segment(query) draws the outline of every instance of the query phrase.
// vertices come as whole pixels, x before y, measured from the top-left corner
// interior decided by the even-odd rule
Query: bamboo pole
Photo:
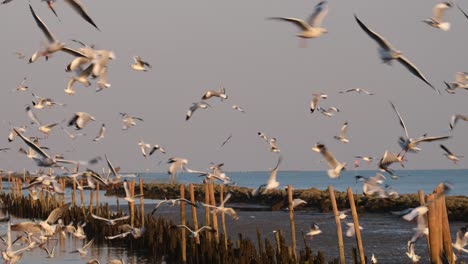
[[[210,193],[209,182],[205,183],[205,204],[210,204]],[[210,216],[210,208],[205,206],[205,224],[206,226],[210,226],[211,225]],[[211,232],[209,232],[207,237],[209,242],[211,242],[211,236],[212,238]]]
[[[182,262],[186,263],[187,259],[186,254],[186,241],[185,228],[182,228],[181,231],[181,248]],[[181,202],[180,204],[181,224],[181,225],[185,225],[186,224],[185,213],[185,203]],[[185,187],[182,183],[180,186],[180,196],[183,200],[185,197]]]
[[[355,204],[354,197],[351,187],[348,187],[347,192],[350,205],[353,219],[355,232],[358,250],[360,259],[360,263],[366,263],[365,260],[364,250],[363,247],[359,222],[358,216]]]
[[[134,201],[130,202],[128,202],[129,207],[131,216],[130,219],[131,225],[133,228],[135,221],[134,212],[135,214],[134,205]],[[130,182],[128,182],[129,186],[128,186],[129,188],[131,197],[135,196],[134,195],[135,179],[134,179]]]
[[[76,183],[74,179],[72,182],[73,186],[72,195],[71,193],[72,197],[71,197],[72,199],[72,207],[76,207]]]
[[[225,221],[225,214],[223,211],[221,214],[221,218],[222,226],[224,237],[223,241],[225,249],[226,251],[227,249],[227,231]],[[220,185],[220,200],[221,202],[224,201],[223,185],[221,183]]]
[[[218,221],[217,216],[215,211],[213,209],[212,217],[213,227],[215,230],[215,240],[218,245],[219,243],[219,236],[218,225]],[[216,206],[216,203],[214,191],[214,184],[210,182],[209,187],[210,199],[211,203],[209,203],[213,206]]]
[[[197,217],[196,208],[195,206],[191,206],[192,218],[193,222],[193,226],[195,233],[198,229],[198,221]],[[196,204],[194,190],[194,185],[192,184],[189,185],[190,199],[192,204]],[[198,235],[195,239],[196,244],[200,244],[200,240]]]
[[[418,191],[418,196],[421,207],[425,205],[425,197],[423,189]],[[430,249],[429,236],[428,234],[424,235],[424,236],[426,240],[427,248],[429,255],[430,253]],[[427,214],[425,214],[424,217],[426,221],[426,224],[428,221]]]
[[[341,224],[341,220],[339,216],[339,213],[337,205],[333,186],[329,186],[328,189],[330,197],[330,202],[331,200],[336,225],[338,241],[339,252],[340,256],[340,264],[345,264],[345,258],[344,247],[342,229]]]
[[[100,184],[101,183],[97,182],[96,187],[96,210],[98,210],[100,203]]]
[[[142,228],[145,224],[145,218],[144,201],[144,191],[143,180],[140,176],[139,182],[140,192],[141,198],[140,196],[141,212],[141,226]]]
[[[430,254],[431,264],[440,264],[441,262],[440,258],[442,249],[441,242],[442,239],[440,230],[441,231],[438,219],[439,217],[437,214],[437,208],[436,203],[435,194],[431,194],[427,196],[428,206],[428,226],[429,232]]]
[[[288,185],[287,188],[289,204],[289,216],[291,232],[292,246],[293,256],[295,261],[297,261],[297,253],[296,247],[297,249],[296,241],[296,237],[295,222],[294,218],[293,199],[293,189],[291,185]]]
[[[94,191],[92,188],[90,191],[90,195],[89,208],[89,212],[91,212],[92,214],[93,210],[94,196]]]
[[[452,242],[448,218],[445,198],[444,191],[444,186],[442,183],[437,186],[436,190],[438,197],[437,201],[439,208],[439,218],[441,222],[442,234],[442,239],[443,249],[448,260],[449,264],[454,264],[455,262],[452,245]]]
[[[84,207],[84,192],[82,188],[80,191],[80,192],[81,207]],[[80,185],[83,186],[83,179],[80,180]]]

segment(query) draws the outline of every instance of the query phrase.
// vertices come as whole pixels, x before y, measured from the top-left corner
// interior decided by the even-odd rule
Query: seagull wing
[[[424,82],[437,92],[440,93],[424,76],[414,64],[405,57],[402,55],[401,54],[398,58],[398,61],[405,67],[413,74]]]
[[[80,14],[80,16],[92,25],[98,30],[101,31],[88,14],[84,8],[84,7],[80,1],[78,0],[65,0],[74,10]]]
[[[269,19],[285,21],[290,22],[294,24],[300,28],[302,30],[308,30],[310,27],[306,22],[300,19],[295,18],[279,17],[273,17],[269,18]]]
[[[441,23],[442,21],[443,16],[446,9],[450,8],[450,7],[447,3],[443,2],[445,3],[440,3],[435,5],[433,9],[433,20],[436,22]]]
[[[403,120],[400,114],[392,102],[390,102],[391,105],[393,109],[396,113],[399,119],[400,123],[400,124],[403,128],[406,136],[406,139],[409,139],[409,137],[407,129]]]
[[[434,141],[441,140],[449,139],[451,137],[449,136],[436,136],[432,137],[423,137],[418,139],[414,141],[417,144],[423,142],[430,142]]]
[[[109,219],[98,216],[92,213],[91,212],[91,217],[98,220],[104,221],[108,223],[110,223],[110,220]]]
[[[46,220],[47,223],[52,224],[56,222],[66,210],[70,207],[71,203],[68,203],[64,205],[54,209],[49,215],[47,219]]]
[[[270,176],[268,180],[268,182],[272,182],[276,181],[277,174],[279,169],[279,166],[282,161],[282,156],[279,156],[277,163],[275,167],[275,168],[272,169]]]
[[[50,158],[50,156],[45,152],[37,145],[32,142],[21,134],[20,132],[15,129],[17,128],[13,128],[13,129],[27,145],[37,153],[43,157],[44,158]]]
[[[228,193],[222,202],[219,207],[224,207],[224,204],[231,198],[232,194],[230,193]]]
[[[31,12],[34,18],[36,23],[41,30],[45,35],[49,42],[52,43],[56,42],[56,40],[45,24],[36,14],[33,9],[31,5],[29,5],[30,9]]]
[[[341,129],[340,136],[342,138],[346,138],[347,129],[348,125],[348,122],[345,122]]]
[[[376,41],[379,46],[383,49],[388,51],[393,49],[390,43],[387,41],[381,36],[367,27],[367,26],[360,21],[356,15],[354,15],[355,18],[360,27],[375,41]]]
[[[468,15],[463,9],[462,10],[458,4],[456,4],[457,8],[462,12],[464,16],[468,19]]]
[[[316,5],[314,9],[314,11],[309,18],[307,22],[312,27],[320,27],[323,20],[326,15],[327,15],[328,11],[328,6],[326,1],[322,1]]]

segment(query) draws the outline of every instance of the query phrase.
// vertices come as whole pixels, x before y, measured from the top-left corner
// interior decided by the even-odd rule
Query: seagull
[[[355,156],[355,158],[357,158],[362,159],[362,160],[367,162],[369,165],[373,160],[374,158],[370,156]]]
[[[237,105],[233,105],[232,108],[232,109],[237,110],[243,113],[245,113],[244,109]]]
[[[407,129],[403,120],[400,114],[392,102],[390,102],[391,105],[393,109],[399,118],[400,124],[404,130],[405,134],[405,137],[400,137],[398,142],[399,144],[402,149],[400,152],[397,156],[400,156],[403,152],[402,159],[403,159],[407,152],[412,152],[416,153],[420,151],[420,148],[417,147],[420,143],[425,142],[430,142],[440,140],[444,140],[450,138],[450,136],[443,136],[431,137],[424,135],[416,139],[414,139],[410,138]]]
[[[313,98],[311,99],[310,106],[310,112],[312,113],[317,109],[319,100],[321,99],[325,99],[329,96],[328,95],[321,93],[317,94],[313,94]]]
[[[328,12],[328,6],[327,1],[321,1],[314,7],[314,11],[310,16],[307,21],[295,18],[285,17],[272,17],[268,19],[271,19],[290,22],[298,26],[301,31],[296,36],[300,38],[306,39],[311,38],[315,38],[319,37],[328,32],[325,28],[321,27],[322,22],[324,18]]]
[[[128,215],[121,217],[113,219],[109,219],[98,216],[92,213],[91,212],[91,217],[98,220],[105,222],[108,225],[112,226],[117,224],[117,221],[121,221],[126,220],[130,218],[130,216]]]
[[[354,223],[346,223],[346,224],[348,227],[346,231],[346,236],[348,237],[352,237],[356,234],[355,233]],[[363,227],[361,226],[358,227],[360,228],[358,229],[363,230]]]
[[[378,260],[377,262],[377,259],[373,253],[371,259],[371,264],[377,264]]]
[[[123,224],[125,225],[120,225],[118,228],[119,231],[124,233],[122,233],[112,236],[106,236],[105,239],[110,240],[112,240],[118,238],[123,238],[131,234],[132,235],[134,239],[136,239],[142,236],[146,229],[145,228],[145,227],[140,228],[132,227],[132,226],[128,224]]]
[[[101,126],[101,127],[98,134],[93,140],[94,141],[98,141],[104,138],[105,133],[106,129],[106,127],[104,123]]]
[[[207,230],[211,232],[216,232],[216,230],[212,227],[208,226],[204,226],[200,228],[196,231],[194,231],[185,225],[177,225],[173,227],[182,228],[184,228],[188,230],[191,234],[190,236],[194,238],[195,238],[199,237],[199,233],[204,230]]]
[[[94,117],[87,113],[83,112],[76,112],[73,117],[72,117],[68,123],[68,126],[75,126],[75,129],[79,130],[84,128],[89,121],[94,121],[96,120]]]
[[[338,92],[341,93],[356,92],[360,94],[360,93],[364,93],[368,95],[374,95],[374,93],[371,93],[363,89],[359,88],[352,88],[354,89],[350,89]]]
[[[175,181],[175,178],[178,170],[183,169],[188,164],[188,160],[186,159],[174,157],[168,160],[168,164],[169,162],[171,164],[168,170],[168,174],[172,175],[171,176],[171,181]]]
[[[44,98],[39,96],[34,93],[30,93],[33,94],[31,95],[38,99],[38,101],[32,101],[33,107],[37,109],[42,109],[45,107],[51,107],[55,105],[64,106],[67,104],[59,103],[58,103],[54,101],[50,98]]]
[[[464,121],[468,121],[468,115],[467,115],[456,114],[451,117],[451,121],[449,125],[451,132],[455,127],[455,126],[460,119]]]
[[[131,196],[130,191],[128,187],[128,181],[125,179],[123,183],[123,185],[125,192],[126,195],[124,199],[125,200],[131,203],[135,202],[134,201],[134,198],[143,197],[143,195],[142,194],[138,194],[133,196]]]
[[[310,226],[310,231],[305,235],[308,237],[312,240],[314,236],[322,233],[322,231],[320,229],[319,225],[315,223],[312,223],[311,228]]]
[[[346,137],[347,130],[348,126],[348,122],[346,121],[343,125],[341,129],[340,135],[338,136],[334,136],[334,138],[344,143],[348,143],[349,141]]]
[[[73,88],[74,83],[77,82],[82,83],[85,87],[89,87],[91,84],[89,80],[88,79],[92,72],[93,66],[93,64],[90,64],[87,68],[79,72],[78,76],[72,76],[72,77],[68,83],[66,88],[64,91],[68,94],[72,95],[76,92]]]
[[[447,88],[446,89],[447,92],[453,94],[455,94],[456,89],[462,89],[467,90],[468,88],[468,73],[466,72],[459,72],[455,73],[455,81],[453,82],[448,82],[444,81],[445,84]]]
[[[125,113],[120,113],[122,117],[122,121],[123,127],[122,125],[122,130],[126,130],[134,126],[136,126],[136,121],[144,121],[143,119],[139,117],[131,116],[129,114]]]
[[[321,153],[327,162],[330,169],[327,172],[329,177],[331,178],[335,178],[340,177],[340,173],[344,168],[345,170],[346,163],[341,163],[335,158],[331,152],[329,152],[325,145],[320,143],[318,143],[311,149],[319,153]]]
[[[455,164],[457,164],[457,162],[461,159],[459,158],[463,158],[463,156],[458,156],[453,154],[449,149],[444,146],[445,145],[440,144],[440,146],[446,153],[442,154],[445,156]]]
[[[371,177],[366,177],[359,175],[355,176],[356,179],[363,182],[363,194],[366,195],[372,195],[376,194],[381,198],[387,198],[391,196],[396,194],[397,195],[395,192],[391,194],[385,189],[381,186],[386,178],[385,176],[379,173],[378,172],[375,176]]]
[[[44,250],[47,254],[47,258],[54,258],[55,256],[55,249],[57,244],[56,242],[54,246],[53,246],[52,250],[50,250],[46,247],[43,245],[39,247]]]
[[[221,203],[219,206],[216,206],[210,205],[200,202],[200,204],[206,207],[214,208],[212,211],[212,213],[216,214],[221,213],[225,213],[231,216],[233,219],[238,220],[239,218],[237,214],[233,208],[226,207],[224,206],[227,201],[231,198],[231,193],[228,193],[225,198]]]
[[[390,151],[386,150],[383,156],[379,161],[378,166],[381,171],[384,171],[390,174],[392,178],[398,178],[394,173],[394,171],[388,167],[392,164],[398,162],[400,163],[402,167],[404,167],[403,162],[403,158],[394,153]]]
[[[20,84],[14,89],[10,90],[10,92],[17,91],[27,91],[29,88],[25,83],[27,79],[27,77],[24,77]]]
[[[340,112],[340,110],[338,108],[334,107],[329,107],[326,109],[323,108],[319,106],[318,105],[317,109],[319,112],[328,117],[329,117],[333,116],[336,112]]]
[[[271,170],[270,176],[268,180],[264,190],[262,193],[262,194],[266,194],[269,190],[276,189],[280,184],[281,183],[277,181],[277,174],[279,170],[279,165],[281,164],[282,160],[282,156],[279,156],[276,166]]]
[[[379,46],[379,55],[383,62],[390,65],[393,60],[397,60],[405,67],[414,75],[423,81],[433,89],[440,94],[440,93],[424,76],[417,68],[414,64],[407,59],[401,52],[397,50],[386,40],[381,36],[375,32],[370,29],[360,21],[356,15],[354,15],[355,18],[360,27],[375,41],[376,41]]]
[[[32,15],[37,25],[40,29],[45,35],[49,42],[47,46],[41,50],[34,53],[29,60],[29,64],[35,61],[39,58],[43,56],[47,58],[53,53],[59,51],[63,48],[65,47],[65,43],[59,41],[55,39],[55,38],[43,21],[37,16],[33,9],[31,5],[29,5]]]
[[[180,205],[182,201],[192,206],[197,207],[199,207],[195,204],[194,204],[190,201],[184,198],[170,199],[166,199],[165,197],[165,199],[159,202],[152,211],[151,214],[154,214],[161,206],[166,204],[170,204],[170,206]]]
[[[14,130],[21,139],[32,149],[38,154],[41,156],[40,158],[36,157],[32,157],[38,166],[45,167],[57,166],[61,167],[56,163],[78,164],[82,164],[87,165],[96,163],[98,161],[97,159],[93,159],[87,162],[79,161],[66,160],[61,158],[53,157],[49,155],[41,148],[36,144],[31,141],[27,138],[22,135],[19,131],[14,128],[13,127]]]
[[[77,252],[83,257],[87,255],[88,251],[87,249],[91,246],[94,240],[94,238],[93,238],[82,247],[80,248],[76,248],[78,249],[69,253],[73,253]]]
[[[348,215],[346,213],[351,211],[351,209],[345,209],[347,210],[338,211],[339,215],[339,219],[342,220],[346,219]]]
[[[277,141],[276,138],[268,138],[263,132],[259,132],[257,133],[260,138],[264,139],[266,143],[268,143],[270,147],[270,151],[272,152],[279,153],[280,151],[280,150],[277,145],[276,142]]]
[[[86,134],[79,133],[75,134],[72,133],[65,129],[66,128],[61,127],[62,130],[67,134],[69,138],[73,140],[74,139],[75,139],[79,136],[86,136]]]
[[[465,252],[463,253],[468,253],[468,250],[464,248],[468,245],[468,235],[467,228],[468,226],[464,226],[466,227],[462,227],[457,231],[456,236],[456,242],[452,244],[455,249],[460,253],[460,251]]]
[[[305,204],[307,204],[307,202],[306,201],[302,199],[296,198],[297,199],[293,199],[292,206],[293,209],[297,207],[298,206]]]
[[[211,90],[209,90],[203,95],[202,100],[206,100],[212,97],[219,97],[221,100],[226,99],[229,97],[226,95],[225,88],[223,87],[221,87],[219,91]]]
[[[131,68],[137,71],[147,71],[147,68],[151,68],[151,65],[147,62],[143,61],[140,56],[135,56],[134,58],[133,56],[134,62],[135,63],[131,64]]]
[[[8,142],[12,142],[15,138],[17,134],[16,133],[13,128],[11,128],[8,136]],[[15,127],[16,130],[22,132],[20,133],[25,133],[27,128],[27,126],[23,125],[25,126]]]
[[[439,3],[434,6],[433,11],[433,17],[422,21],[432,27],[440,29],[444,31],[448,31],[450,28],[450,23],[448,22],[444,22],[442,21],[444,14],[444,12],[448,9],[452,7],[452,3],[451,3],[447,1],[445,2]]]
[[[52,225],[70,208],[71,203],[68,203],[63,205],[52,210],[47,219],[43,221],[39,221],[38,226],[44,231],[46,235],[51,236],[55,233],[55,226]]]
[[[186,118],[185,119],[187,122],[191,117],[192,115],[197,109],[202,108],[200,109],[205,109],[210,106],[209,104],[203,101],[201,101],[199,102],[193,103],[191,107],[189,109],[186,114]]]
[[[220,147],[221,149],[226,143],[227,145],[228,141],[229,143],[232,137],[232,134],[230,135],[226,138],[227,139],[223,141]]]

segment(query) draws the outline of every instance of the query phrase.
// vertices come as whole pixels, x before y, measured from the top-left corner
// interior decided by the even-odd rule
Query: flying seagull
[[[136,126],[136,121],[144,121],[143,119],[139,117],[131,116],[129,114],[125,113],[120,113],[122,117],[122,121],[123,127],[122,125],[122,130],[126,130],[134,126]]]
[[[446,92],[450,93],[451,94],[455,94],[456,89],[462,89],[467,90],[468,88],[468,73],[466,72],[456,72],[455,75],[455,81],[453,82],[448,82],[444,81],[445,84],[447,88],[446,87]]]
[[[101,127],[98,134],[93,140],[94,141],[98,141],[104,138],[105,133],[106,129],[106,127],[104,123],[101,126]]]
[[[319,100],[322,99],[326,99],[328,96],[326,94],[320,93],[318,94],[313,94],[313,98],[311,99],[310,106],[310,112],[312,113],[317,109]]]
[[[376,41],[379,46],[379,55],[383,62],[390,65],[393,60],[397,60],[413,74],[417,77],[423,81],[433,89],[440,94],[440,93],[424,76],[411,61],[410,61],[403,55],[401,51],[396,50],[390,43],[381,36],[367,27],[367,26],[360,21],[356,15],[354,15],[355,18],[360,27],[375,41]]]
[[[345,122],[342,127],[340,132],[339,136],[334,136],[334,138],[344,143],[348,143],[349,141],[346,137],[347,130],[348,126],[348,122]]]
[[[452,3],[448,2],[444,2],[436,4],[433,8],[433,17],[422,21],[432,27],[440,29],[444,31],[448,31],[450,28],[450,24],[449,22],[445,22],[442,20],[445,12],[448,9],[452,7]]]
[[[463,156],[458,156],[452,153],[448,148],[441,144],[440,143],[440,147],[447,153],[442,154],[445,156],[455,164],[457,164],[457,162],[461,159],[459,158],[463,158]]]
[[[450,136],[428,136],[424,135],[416,139],[414,139],[410,138],[407,129],[403,120],[400,114],[392,102],[390,102],[391,105],[393,109],[397,115],[399,119],[400,124],[404,130],[405,134],[405,137],[400,137],[399,140],[399,144],[402,149],[398,155],[399,157],[403,152],[402,159],[403,159],[407,152],[417,152],[421,149],[417,147],[420,143],[425,142],[430,142],[440,140],[444,140],[450,138]]]
[[[133,58],[135,63],[131,64],[131,68],[137,71],[147,71],[147,68],[151,68],[151,65],[147,62],[142,60],[140,56],[136,56]]]
[[[228,136],[222,143],[220,147],[221,148],[222,147],[229,142],[230,142],[231,138],[232,138],[232,134]]]
[[[271,19],[290,22],[298,26],[301,31],[295,36],[305,39],[311,38],[315,38],[319,37],[328,32],[325,28],[321,27],[322,22],[324,18],[328,12],[328,6],[327,1],[321,1],[314,7],[314,11],[310,16],[307,21],[295,18],[287,17],[272,17],[268,19]]]
[[[322,233],[322,231],[320,229],[319,225],[315,223],[312,223],[310,229],[310,231],[305,235],[310,239],[312,240],[314,236]]]
[[[338,92],[340,93],[344,93],[355,92],[361,94],[359,93],[364,93],[368,95],[374,95],[374,93],[369,92],[366,90],[359,88],[355,88],[346,90]]]
[[[202,100],[206,100],[212,97],[219,97],[221,100],[229,98],[228,97],[226,94],[225,88],[223,87],[221,87],[219,91],[211,90],[209,90],[203,95]]]
[[[76,112],[73,117],[69,120],[68,125],[69,126],[75,126],[76,129],[79,130],[84,128],[89,121],[95,121],[95,118],[89,114],[84,112]]]
[[[203,101],[201,101],[199,102],[193,103],[191,107],[189,109],[186,114],[186,116],[185,120],[188,121],[196,110],[200,108],[203,109],[205,109],[210,106],[209,104]]]
[[[340,177],[340,173],[344,168],[345,170],[346,163],[340,163],[326,147],[324,144],[318,143],[311,149],[319,153],[321,153],[327,162],[330,169],[327,172],[329,177],[331,178],[335,178]]]
[[[468,115],[467,115],[456,114],[451,117],[451,121],[449,125],[451,132],[455,127],[455,126],[460,119],[464,121],[468,121]]]

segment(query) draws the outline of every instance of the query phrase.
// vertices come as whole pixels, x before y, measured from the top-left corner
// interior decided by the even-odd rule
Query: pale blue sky
[[[330,1],[328,14],[323,23],[329,33],[317,39],[309,40],[307,48],[300,48],[296,27],[285,22],[265,20],[272,16],[307,18],[318,1],[302,0],[217,1],[213,0],[185,1],[83,1],[92,17],[103,32],[98,32],[61,1],[55,3],[61,22],[38,0],[31,2],[36,12],[45,22],[58,39],[77,47],[70,39],[74,38],[115,52],[117,57],[109,66],[110,89],[96,93],[94,84],[90,88],[76,85],[76,95],[70,96],[63,92],[71,75],[63,70],[73,57],[58,52],[47,63],[42,59],[32,64],[17,59],[13,53],[20,50],[29,57],[45,40],[29,12],[28,2],[17,0],[0,7],[0,22],[2,26],[2,51],[0,55],[3,90],[0,97],[2,102],[0,147],[12,147],[10,152],[0,154],[1,167],[6,170],[32,169],[36,166],[15,150],[26,145],[21,141],[7,142],[8,122],[19,125],[29,122],[23,107],[34,98],[26,93],[8,93],[26,76],[31,90],[44,97],[51,97],[67,106],[35,111],[44,123],[69,119],[75,111],[86,111],[98,119],[82,131],[88,134],[71,142],[58,127],[43,144],[50,147],[49,153],[62,153],[69,159],[84,159],[107,154],[115,165],[126,171],[165,171],[167,158],[174,156],[188,158],[193,169],[204,169],[212,162],[224,162],[226,171],[268,170],[276,165],[276,156],[256,134],[260,131],[277,138],[284,160],[280,170],[325,170],[327,165],[319,162],[321,156],[310,149],[318,141],[325,143],[338,159],[351,165],[355,155],[371,155],[379,158],[387,149],[399,152],[397,138],[404,133],[388,102],[393,101],[404,118],[411,137],[416,137],[424,133],[443,135],[447,133],[450,116],[455,113],[468,114],[465,91],[451,96],[443,91],[440,96],[396,62],[393,66],[382,65],[377,53],[377,45],[359,27],[353,17],[354,12],[369,27],[385,37],[411,60],[438,89],[444,90],[443,80],[453,81],[455,71],[467,71],[465,50],[468,39],[468,21],[455,7],[448,11],[445,19],[453,24],[451,30],[445,33],[420,22],[432,15],[432,7],[439,1],[386,1],[380,0]],[[467,159],[455,166],[445,158],[438,142],[423,145],[420,154],[408,154],[407,168],[467,168]],[[229,98],[221,103],[216,97],[207,101],[214,107],[196,112],[190,121],[185,122],[185,114],[189,106],[200,99],[207,89],[217,89],[224,84]],[[321,102],[323,106],[335,106],[343,110],[332,118],[308,111],[313,92],[326,92],[330,98]],[[461,122],[454,131],[453,138],[443,143],[456,154],[466,155],[468,125]],[[168,153],[144,159],[137,145],[139,139],[164,146]],[[127,131],[122,131],[119,112],[127,112],[145,120]],[[149,72],[135,72],[129,66],[134,55],[139,55],[154,66]],[[334,139],[344,121],[349,121],[349,143],[345,145]],[[342,90],[359,87],[372,91],[377,95],[337,94]],[[106,138],[99,142],[92,142],[102,122],[108,126]],[[247,111],[245,115],[230,108],[236,103]],[[231,133],[233,139],[220,150],[220,145]],[[37,128],[30,127],[26,135],[38,135]],[[468,3],[460,2],[461,6],[468,10]],[[376,165],[368,166],[363,164],[363,168],[374,169]]]

